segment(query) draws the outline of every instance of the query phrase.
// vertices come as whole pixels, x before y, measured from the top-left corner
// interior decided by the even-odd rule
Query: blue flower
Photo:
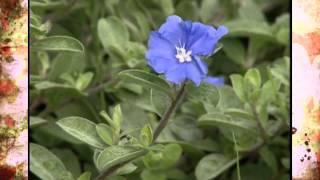
[[[224,77],[217,77],[209,76],[205,78],[204,81],[205,83],[216,86],[223,86],[224,84]]]
[[[208,65],[200,58],[203,56],[208,56],[212,54],[219,39],[228,33],[226,26],[221,26],[216,29],[210,26],[197,22],[187,21],[183,21],[179,16],[174,15],[168,17],[165,23],[156,31],[151,32],[148,44],[148,50],[146,53],[146,59],[148,60],[148,64],[159,74],[164,74],[167,80],[175,84],[180,84],[187,80],[191,80],[198,86],[206,78],[208,71]]]

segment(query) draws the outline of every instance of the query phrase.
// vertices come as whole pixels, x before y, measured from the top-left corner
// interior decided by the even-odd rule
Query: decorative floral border
[[[28,121],[27,117],[28,101],[28,0],[5,0],[0,2],[0,85],[0,166],[0,179],[15,179],[19,177],[24,179],[28,179]]]
[[[320,175],[320,93],[320,32],[317,30],[320,26],[319,16],[320,8],[320,2],[313,0],[307,2],[300,0],[293,0],[293,21],[292,68],[292,108],[293,142],[293,152],[292,156],[293,166],[292,172],[293,174],[293,178],[304,180],[319,179]]]

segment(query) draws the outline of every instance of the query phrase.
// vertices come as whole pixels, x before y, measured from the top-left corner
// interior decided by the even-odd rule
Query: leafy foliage
[[[145,180],[156,179],[196,179],[200,180],[211,179],[286,179],[289,172],[288,168],[289,102],[289,27],[288,0],[273,0],[269,1],[253,0],[236,1],[230,0],[119,0],[97,1],[75,0],[31,0],[31,50],[30,54],[31,136],[32,143],[30,147],[32,179],[50,179],[54,178],[86,180],[106,176],[110,179],[141,179]],[[205,59],[209,66],[209,74],[225,76],[226,84],[221,87],[204,84],[197,87],[190,83],[186,84],[182,100],[176,102],[178,88],[167,82],[149,68],[144,57],[149,33],[157,28],[170,14],[177,14],[183,18],[199,21],[216,27],[222,24],[226,25],[230,32],[222,41],[214,56]],[[169,118],[169,122],[157,138],[153,136],[160,120],[166,117],[166,113],[174,102],[177,107]]]

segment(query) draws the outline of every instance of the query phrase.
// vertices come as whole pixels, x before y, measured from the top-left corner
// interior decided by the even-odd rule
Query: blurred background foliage
[[[170,102],[170,98],[160,90],[132,80],[132,73],[125,79],[121,78],[118,73],[128,69],[137,69],[148,74],[154,73],[147,65],[144,55],[150,31],[156,30],[165,20],[168,15],[177,14],[183,18],[202,22],[216,27],[223,24],[228,27],[230,32],[221,42],[224,47],[211,57],[205,58],[209,65],[209,75],[225,76],[226,85],[222,87],[203,85],[197,88],[190,84],[187,87],[187,95],[177,112],[157,141],[161,144],[167,144],[163,150],[155,155],[149,154],[135,161],[121,173],[109,179],[141,179],[145,180],[180,179],[230,179],[254,180],[289,179],[289,77],[290,29],[289,0],[108,0],[31,0],[30,19],[31,42],[30,61],[30,91],[31,163],[32,179],[76,179],[82,174],[79,179],[84,180],[96,177],[99,172],[94,162],[95,150],[62,130],[56,121],[72,116],[82,117],[96,124],[105,122],[99,112],[106,111],[109,115],[114,105],[121,104],[122,118],[121,132],[127,137],[135,137],[145,123],[155,127],[165,108]],[[163,167],[155,166],[162,163]]]

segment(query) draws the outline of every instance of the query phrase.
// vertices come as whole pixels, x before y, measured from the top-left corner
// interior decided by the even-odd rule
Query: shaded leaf
[[[229,168],[235,163],[236,163],[236,159],[231,159],[221,154],[211,154],[206,156],[201,159],[196,167],[195,172],[195,173],[197,180],[206,180],[213,179],[220,175],[223,172]]]
[[[147,168],[153,170],[165,170],[170,168],[174,166],[180,158],[180,157],[182,153],[182,148],[177,144],[170,144],[163,146],[163,148],[159,151],[161,152],[149,152],[145,157],[144,155],[143,161]]]
[[[39,178],[49,180],[63,179],[66,180],[73,180],[71,173],[67,171],[63,163],[52,153],[44,147],[37,144],[31,143],[30,146],[30,168],[31,172],[38,176]]]
[[[48,122],[44,119],[39,117],[32,117],[31,115],[30,120],[30,127],[34,127],[39,125],[47,123]]]
[[[84,172],[84,173],[80,175],[77,179],[78,180],[90,180],[91,178],[91,172]]]

